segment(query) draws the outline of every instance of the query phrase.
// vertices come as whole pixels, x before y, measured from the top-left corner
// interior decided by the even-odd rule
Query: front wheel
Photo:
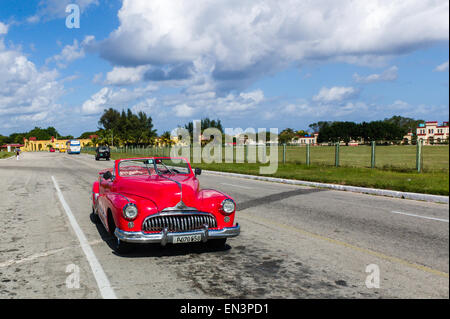
[[[121,255],[126,254],[132,251],[133,247],[132,244],[122,241],[119,239],[114,235],[114,240],[113,249],[116,253]]]
[[[100,219],[98,215],[95,210],[95,208],[96,207],[92,206],[92,211],[90,217],[91,221],[95,224],[99,224],[100,223]]]
[[[110,221],[110,230],[113,237],[113,249],[117,254],[122,255],[128,253],[132,250],[133,246],[132,244],[125,242],[121,240],[115,235],[115,231],[116,227],[114,221]]]

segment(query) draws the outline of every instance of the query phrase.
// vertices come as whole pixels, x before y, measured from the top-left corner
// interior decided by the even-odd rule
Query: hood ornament
[[[198,211],[197,209],[193,207],[188,207],[181,199],[176,205],[172,207],[168,207],[162,210],[162,212],[173,211]]]

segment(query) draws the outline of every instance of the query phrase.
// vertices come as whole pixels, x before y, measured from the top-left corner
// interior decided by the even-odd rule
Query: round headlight
[[[229,214],[233,212],[234,212],[235,208],[235,204],[233,200],[231,199],[226,199],[222,201],[222,208],[223,212]]]
[[[123,209],[123,214],[125,218],[131,220],[136,218],[138,213],[138,210],[135,204],[131,203],[130,203],[126,205],[125,206]]]

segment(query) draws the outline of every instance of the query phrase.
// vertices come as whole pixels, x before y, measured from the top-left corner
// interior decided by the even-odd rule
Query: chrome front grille
[[[213,228],[217,227],[217,223],[215,217],[209,214],[197,214],[181,214],[161,215],[151,216],[146,219],[143,223],[142,230],[147,232],[152,231],[156,231],[160,232],[165,228],[167,228],[169,232],[182,232],[203,229],[205,224],[208,225],[208,228]]]

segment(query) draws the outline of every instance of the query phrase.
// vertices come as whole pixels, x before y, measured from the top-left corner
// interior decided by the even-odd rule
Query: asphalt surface
[[[159,246],[155,245],[140,246],[128,256],[119,256],[111,250],[111,238],[101,226],[90,221],[91,205],[90,199],[92,183],[96,180],[99,169],[113,166],[113,161],[96,162],[93,156],[52,153],[24,153],[17,162],[16,158],[0,161],[0,216],[3,223],[0,235],[0,298],[102,298],[97,278],[99,269],[94,267],[85,252],[87,245],[91,249],[100,269],[109,281],[109,289],[119,298],[449,298],[449,209],[448,205],[312,188],[204,174],[199,177],[202,188],[213,188],[227,193],[236,199],[238,207],[236,220],[241,226],[241,236],[228,240],[225,249],[211,250],[200,244]],[[82,247],[67,213],[68,206],[86,240]],[[371,267],[379,270],[379,288],[369,286],[375,273]],[[64,207],[55,187],[55,180],[67,205]]]

